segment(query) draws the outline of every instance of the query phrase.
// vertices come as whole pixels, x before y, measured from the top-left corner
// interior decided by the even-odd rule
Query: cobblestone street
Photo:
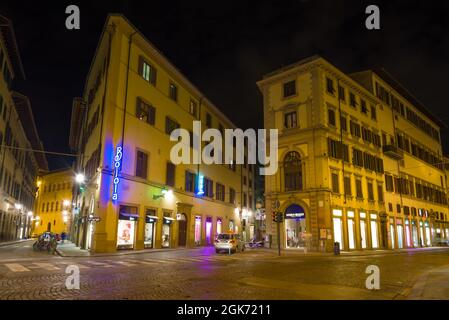
[[[449,265],[449,250],[441,249],[395,253],[384,252],[356,255],[326,256],[289,252],[284,253],[283,257],[277,257],[276,252],[267,250],[247,250],[241,253],[231,255],[223,254],[218,255],[210,248],[179,250],[161,252],[91,257],[62,257],[32,252],[30,241],[0,248],[0,299],[225,299],[406,299],[413,290],[413,299],[422,298],[417,290],[412,288],[418,282],[423,292],[430,289],[422,279],[431,270]],[[367,265],[377,265],[380,269],[380,290],[370,291],[365,288],[365,281],[368,276],[365,272]],[[65,272],[68,265],[78,265],[80,272],[80,290],[66,290],[65,283],[68,276]],[[446,292],[441,292],[442,296],[432,297],[441,299],[449,298]],[[447,270],[439,273],[439,282],[442,276],[448,278]]]

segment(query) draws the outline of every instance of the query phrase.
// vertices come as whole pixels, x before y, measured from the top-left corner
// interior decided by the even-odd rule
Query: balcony
[[[403,150],[400,149],[394,145],[389,144],[387,145],[383,145],[382,149],[384,154],[387,156],[396,160],[400,160],[403,159],[404,155],[404,154]]]

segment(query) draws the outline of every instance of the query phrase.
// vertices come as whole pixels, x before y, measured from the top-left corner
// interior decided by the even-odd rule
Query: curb
[[[0,241],[0,247],[4,247],[20,243],[28,242],[29,241],[33,241],[33,239],[24,239],[20,240],[7,242],[3,242],[1,243]]]
[[[85,255],[86,256],[80,255],[74,255],[66,254],[60,250],[56,249],[56,253],[61,257],[80,258],[105,257],[118,256],[128,255],[143,254],[153,253],[168,252],[186,250],[186,248],[173,248],[171,249],[153,249],[147,250],[129,251],[110,253],[101,253]],[[190,249],[200,249],[200,247],[196,248],[187,248]]]

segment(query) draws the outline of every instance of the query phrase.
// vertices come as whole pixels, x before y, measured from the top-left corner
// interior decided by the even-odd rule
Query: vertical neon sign
[[[197,195],[204,195],[204,177],[203,175],[199,175],[198,178],[198,184]]]
[[[120,170],[121,164],[121,160],[123,155],[121,146],[117,146],[115,158],[114,156],[114,172],[113,189],[112,200],[114,200],[114,201],[118,199],[118,185],[120,181],[118,174]]]

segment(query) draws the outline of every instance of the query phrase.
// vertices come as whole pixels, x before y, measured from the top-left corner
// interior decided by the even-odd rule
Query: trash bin
[[[334,251],[334,255],[340,255],[340,243],[338,242],[334,242],[334,248],[333,246]]]

